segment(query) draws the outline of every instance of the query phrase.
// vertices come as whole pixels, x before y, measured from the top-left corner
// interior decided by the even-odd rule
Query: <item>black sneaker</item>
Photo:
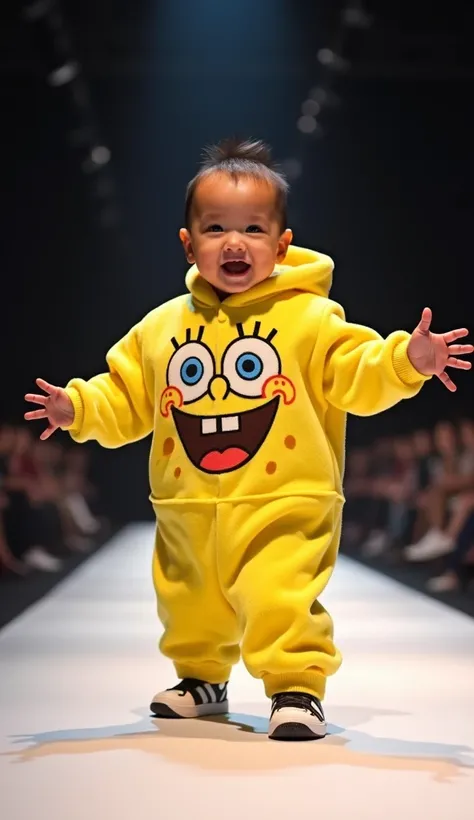
[[[324,737],[327,732],[326,723],[322,706],[319,700],[314,696],[305,693],[295,692],[286,692],[274,695],[272,699],[272,706],[269,731],[269,737],[276,740],[314,740]]]
[[[172,688],[157,694],[153,699],[150,708],[154,715],[161,718],[196,718],[209,715],[224,714],[228,712],[227,683],[221,684],[211,684],[198,679],[186,678]]]

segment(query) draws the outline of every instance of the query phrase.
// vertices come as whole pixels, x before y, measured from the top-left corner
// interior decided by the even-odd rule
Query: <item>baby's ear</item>
[[[191,236],[188,230],[182,227],[179,232],[179,236],[183,246],[185,253],[187,261],[191,264],[195,264],[195,259],[192,244]]]
[[[293,234],[290,229],[286,229],[281,235],[278,242],[277,261],[282,264],[287,254],[288,248],[291,243],[293,239]]]

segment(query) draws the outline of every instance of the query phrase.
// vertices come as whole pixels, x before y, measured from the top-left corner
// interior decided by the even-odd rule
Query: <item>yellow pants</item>
[[[268,696],[284,691],[304,691],[324,698],[326,677],[336,672],[342,660],[333,642],[333,625],[330,617],[318,600],[332,573],[339,543],[342,503],[337,496],[319,498],[301,497],[208,502],[192,501],[177,505],[158,504],[157,509],[157,530],[153,564],[153,576],[158,602],[158,613],[165,629],[160,645],[162,653],[173,661],[179,678],[194,677],[213,683],[225,683],[241,655],[250,675],[262,679]]]

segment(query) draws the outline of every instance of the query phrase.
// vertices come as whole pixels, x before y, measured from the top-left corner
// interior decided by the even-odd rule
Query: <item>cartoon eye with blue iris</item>
[[[258,379],[263,372],[264,366],[262,359],[256,354],[252,352],[241,353],[235,363],[235,368],[239,377],[247,381]]]
[[[182,382],[188,386],[196,386],[202,378],[204,374],[204,366],[201,360],[195,356],[191,356],[186,359],[181,366],[180,371]]]
[[[207,393],[211,381],[215,373],[215,366],[214,359],[209,349],[202,342],[188,342],[179,347],[173,355],[169,363],[167,373],[167,384],[179,389],[182,394],[184,403],[190,403],[199,399]]]
[[[252,398],[261,396],[265,382],[273,376],[278,375],[281,371],[281,364],[277,351],[267,340],[259,337],[250,336],[237,339],[229,345],[224,355],[222,363],[222,372],[228,381],[232,392],[239,396]]]

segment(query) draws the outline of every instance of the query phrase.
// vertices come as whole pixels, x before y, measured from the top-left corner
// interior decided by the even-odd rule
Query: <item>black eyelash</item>
[[[200,326],[197,334],[196,341],[201,342],[205,330],[205,326]],[[191,329],[187,327],[186,332],[186,336],[184,344],[189,343],[192,341],[191,333]],[[177,341],[176,337],[172,337],[171,342],[176,351],[182,346]]]
[[[259,338],[261,322],[256,320],[253,332],[253,337]],[[242,323],[236,323],[236,327],[240,338],[245,338],[246,335],[244,331]],[[270,332],[266,338],[266,340],[270,343],[277,333],[277,331],[274,327]]]

